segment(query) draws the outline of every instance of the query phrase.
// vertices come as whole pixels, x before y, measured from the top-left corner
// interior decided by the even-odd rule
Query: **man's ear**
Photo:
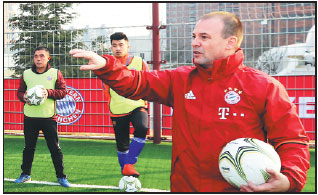
[[[48,57],[48,60],[52,59],[50,58],[52,57]]]
[[[229,50],[233,49],[236,49],[237,45],[238,38],[235,36],[231,36],[227,38],[228,40],[226,49],[231,49]]]

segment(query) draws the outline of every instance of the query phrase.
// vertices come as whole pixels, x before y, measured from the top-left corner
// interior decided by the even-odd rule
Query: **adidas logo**
[[[191,89],[189,92],[185,94],[185,99],[196,99],[196,98],[193,93]]]

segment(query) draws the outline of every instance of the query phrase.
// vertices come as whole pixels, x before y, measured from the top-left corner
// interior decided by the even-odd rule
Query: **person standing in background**
[[[31,170],[37,141],[40,129],[43,132],[47,145],[49,149],[56,173],[58,183],[65,187],[69,187],[70,185],[64,172],[63,155],[59,143],[56,116],[56,100],[64,98],[67,94],[66,87],[66,83],[61,72],[56,69],[51,67],[48,62],[51,59],[49,50],[45,47],[39,47],[35,49],[34,58],[34,63],[31,68],[24,71],[21,77],[17,94],[19,100],[24,103],[24,132],[25,144],[23,152],[23,159],[21,167],[22,172],[19,178],[15,180],[15,183],[23,183],[31,180]],[[42,88],[45,101],[40,105],[31,105],[27,97],[27,91],[37,85],[45,86]]]
[[[147,112],[148,106],[147,102],[141,99],[137,100],[133,100],[125,98],[119,95],[113,90],[103,83],[102,84],[106,95],[109,101],[109,107],[111,114],[111,118],[115,134],[117,150],[118,159],[121,169],[122,175],[129,176],[139,177],[140,173],[136,171],[134,164],[136,164],[138,158],[145,144],[146,135],[148,130],[148,114]],[[127,36],[121,32],[116,32],[110,36],[111,46],[111,50],[114,57],[120,61],[122,65],[132,70],[144,71],[148,71],[148,66],[144,60],[137,56],[133,56],[129,55],[128,51],[130,47]],[[130,143],[130,122],[134,129],[134,136]]]

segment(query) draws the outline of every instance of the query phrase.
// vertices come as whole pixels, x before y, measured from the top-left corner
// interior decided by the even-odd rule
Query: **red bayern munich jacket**
[[[142,99],[153,101],[173,107],[173,137],[171,175],[171,192],[234,192],[239,190],[234,188],[222,178],[218,166],[218,155],[223,147],[232,140],[243,137],[257,138],[273,145],[280,156],[282,164],[281,172],[287,176],[291,184],[290,191],[300,191],[306,182],[307,170],[310,166],[309,161],[309,155],[308,138],[297,114],[295,105],[291,103],[283,85],[273,78],[262,72],[243,65],[244,54],[240,48],[236,53],[227,58],[214,61],[212,69],[205,69],[199,66],[191,67],[182,67],[172,70],[145,72],[130,71],[123,66],[112,56],[104,55],[108,62],[104,68],[94,71],[100,79],[123,96],[134,99]]]

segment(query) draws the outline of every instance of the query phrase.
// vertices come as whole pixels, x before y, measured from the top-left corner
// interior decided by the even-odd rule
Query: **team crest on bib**
[[[59,100],[57,100],[57,120],[58,124],[63,125],[67,125],[72,124],[79,120],[84,112],[84,100],[80,92],[78,91],[74,88],[67,86],[66,85],[67,94],[63,99]]]
[[[240,101],[241,97],[240,99],[240,93],[241,95],[242,91],[240,91],[236,88],[233,89],[230,87],[224,91],[226,93],[224,97],[225,101],[229,104],[236,104]]]

